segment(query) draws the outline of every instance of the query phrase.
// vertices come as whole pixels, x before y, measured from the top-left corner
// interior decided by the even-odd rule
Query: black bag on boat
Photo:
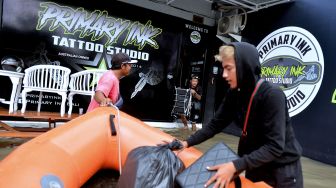
[[[125,164],[122,170],[122,173],[118,181],[117,187],[122,188],[173,188],[175,181],[175,176],[184,169],[183,162],[171,151],[173,150],[181,148],[180,142],[176,140],[172,142],[164,145],[154,146],[144,146],[136,148],[129,153],[126,160]]]
[[[220,142],[211,148],[191,165],[182,172],[176,177],[176,181],[181,188],[197,188],[204,187],[204,185],[217,171],[210,171],[205,168],[208,166],[212,166],[224,163],[230,162],[238,158],[235,152],[230,149],[226,144]],[[209,186],[213,187],[214,183]],[[241,180],[238,177],[237,180]]]

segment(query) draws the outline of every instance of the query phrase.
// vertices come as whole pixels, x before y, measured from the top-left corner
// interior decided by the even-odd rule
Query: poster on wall
[[[121,80],[121,90],[124,100],[124,106],[126,111],[133,115],[138,114],[138,118],[151,119],[166,119],[170,116],[167,98],[169,94],[170,84],[166,77],[176,70],[177,59],[180,40],[180,36],[163,27],[161,21],[152,20],[150,16],[146,19],[138,20],[118,17],[113,14],[116,8],[112,2],[98,1],[94,3],[100,7],[92,7],[92,3],[82,2],[27,0],[23,1],[17,0],[3,0],[3,23],[1,29],[4,37],[11,42],[3,45],[2,55],[16,55],[23,59],[26,68],[38,64],[56,64],[70,68],[73,73],[83,70],[98,69],[108,70],[111,65],[111,58],[113,54],[120,52],[127,53],[133,59],[137,59],[138,63],[133,65],[131,75]],[[46,105],[41,106],[47,111],[52,109],[59,110],[61,97],[45,93],[43,97]],[[90,99],[74,95],[74,112],[78,111],[79,106],[86,109]],[[38,94],[29,93],[27,109],[37,103]]]
[[[319,43],[313,35],[308,31],[302,28],[296,27],[283,27],[271,33],[262,40],[257,47],[259,54],[259,58],[262,65],[261,77],[268,81],[278,85],[282,88],[286,95],[287,99],[287,105],[290,116],[295,116],[310,106],[308,105],[313,101],[319,90],[323,79],[324,69],[324,59],[321,47]]]

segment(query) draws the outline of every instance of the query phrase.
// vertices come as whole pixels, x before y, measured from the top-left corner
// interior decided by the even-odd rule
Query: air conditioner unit
[[[230,16],[227,16],[223,17],[218,20],[217,35],[222,35],[230,33],[237,34],[240,32],[242,25],[242,16],[240,15],[234,15]]]

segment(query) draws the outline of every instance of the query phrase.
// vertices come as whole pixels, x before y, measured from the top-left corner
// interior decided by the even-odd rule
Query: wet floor
[[[0,160],[4,158],[6,156],[14,149],[18,146],[25,142],[29,140],[30,139],[23,138],[25,139],[19,138],[0,138]]]
[[[304,187],[307,188],[330,188],[335,186],[336,182],[336,167],[315,161],[308,158],[302,157],[302,161],[304,181]],[[93,176],[82,188],[112,188],[116,187],[119,175],[119,171],[107,170],[102,170]],[[225,143],[235,151],[237,150],[238,138],[234,136],[222,133],[221,133],[201,144],[196,146],[195,147],[203,152],[215,144],[221,141],[225,142]],[[14,149],[21,144],[27,141],[29,139],[9,138],[0,138],[0,159],[4,158],[7,155]],[[192,132],[191,130],[187,130],[177,128],[173,129],[161,129],[171,135],[179,139],[184,139],[188,137]]]

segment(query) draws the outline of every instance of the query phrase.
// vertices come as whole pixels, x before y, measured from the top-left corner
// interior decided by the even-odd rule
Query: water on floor
[[[0,136],[0,160],[1,160],[6,156],[14,149],[18,146],[25,142],[29,140],[30,139],[22,138],[1,138]]]

